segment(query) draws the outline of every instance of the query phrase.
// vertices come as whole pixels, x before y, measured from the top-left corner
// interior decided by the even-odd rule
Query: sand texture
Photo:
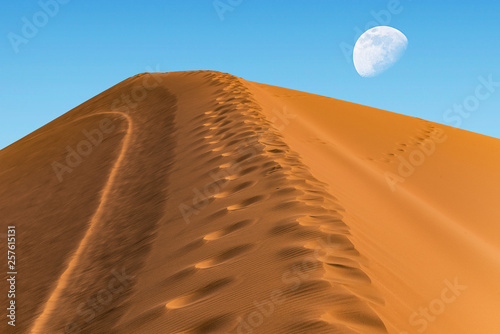
[[[350,333],[389,334],[431,333],[500,334],[500,140],[411,117],[307,93],[252,82],[216,71],[139,74],[105,91],[24,138],[0,151],[0,192],[2,233],[15,224],[17,232],[17,318],[15,329],[0,321],[1,333],[219,333],[223,334],[278,333]],[[0,305],[8,305],[7,295],[1,292]],[[8,272],[3,260],[2,272]]]

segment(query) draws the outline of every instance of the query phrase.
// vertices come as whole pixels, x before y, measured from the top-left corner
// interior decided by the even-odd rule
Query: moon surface
[[[387,26],[378,26],[368,30],[361,35],[354,46],[353,55],[353,61],[357,72],[363,77],[373,77],[383,72],[389,68],[401,58],[407,48],[408,42],[406,36],[397,29]]]

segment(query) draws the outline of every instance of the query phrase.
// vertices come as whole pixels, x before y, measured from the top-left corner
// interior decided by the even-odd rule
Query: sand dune
[[[18,237],[17,317],[15,330],[4,321],[0,325],[1,332],[43,333],[493,333],[500,331],[500,286],[500,211],[496,207],[500,185],[499,140],[438,124],[325,97],[247,81],[228,74],[210,71],[136,75],[100,94],[0,152],[0,198],[2,202],[2,226],[16,225]],[[2,294],[2,305],[8,305],[7,295]]]

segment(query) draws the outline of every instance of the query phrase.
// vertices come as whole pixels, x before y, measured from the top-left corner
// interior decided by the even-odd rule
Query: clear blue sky
[[[113,85],[135,74],[153,69],[163,72],[185,70],[217,70],[230,73],[249,80],[296,89],[367,105],[450,125],[500,138],[500,84],[490,87],[491,93],[480,87],[480,100],[474,96],[481,77],[500,83],[500,1],[401,0],[217,0],[232,9],[218,14],[212,0],[109,0],[60,0],[59,9],[49,6],[52,16],[41,13],[40,3],[51,3],[58,0],[20,0],[2,3],[0,81],[0,149],[8,145]],[[360,33],[375,25],[388,25],[398,29],[407,36],[409,43],[406,53],[395,66],[375,78],[362,78],[357,74],[349,57],[344,54],[341,47],[352,46]],[[471,110],[468,117],[451,110],[455,104]],[[25,27],[26,21],[40,25],[34,33]]]

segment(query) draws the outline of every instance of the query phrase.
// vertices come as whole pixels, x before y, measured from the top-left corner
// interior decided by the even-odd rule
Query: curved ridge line
[[[58,302],[63,292],[68,285],[69,279],[71,275],[77,266],[80,257],[94,233],[96,229],[96,225],[99,221],[103,207],[107,200],[108,195],[116,177],[119,168],[130,145],[132,130],[132,120],[128,114],[121,112],[101,112],[100,114],[119,114],[126,118],[128,122],[128,127],[125,139],[123,141],[119,156],[113,166],[109,177],[106,183],[97,209],[90,221],[90,226],[81,241],[76,251],[72,256],[70,261],[67,267],[58,280],[55,288],[46,302],[40,315],[36,318],[29,333],[38,334],[48,333],[44,329],[51,316],[58,307]],[[94,116],[98,114],[81,117],[84,118]]]

